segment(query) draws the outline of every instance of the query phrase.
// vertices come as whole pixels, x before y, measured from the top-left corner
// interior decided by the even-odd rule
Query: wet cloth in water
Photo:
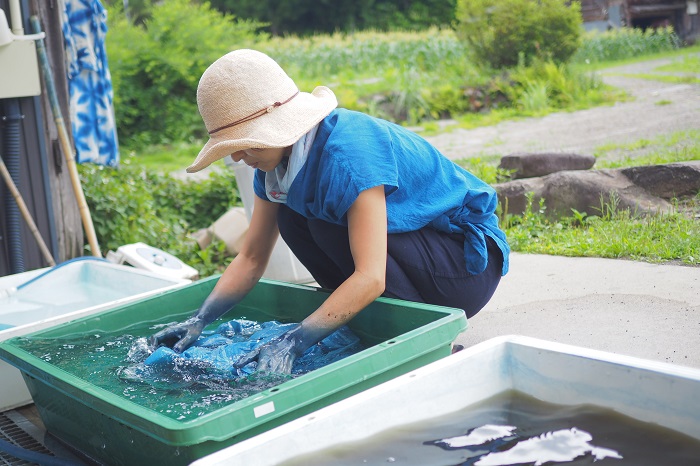
[[[229,379],[243,377],[251,374],[256,370],[257,362],[252,362],[239,369],[233,366],[240,357],[291,329],[297,324],[285,324],[275,321],[261,323],[245,320],[233,320],[220,325],[214,332],[206,332],[190,348],[178,354],[168,347],[160,347],[144,361],[144,365],[155,374],[174,371],[187,373],[194,378],[225,378]],[[364,348],[359,339],[348,327],[344,326],[310,348],[294,362],[292,375],[299,375],[324,366],[356,353]]]

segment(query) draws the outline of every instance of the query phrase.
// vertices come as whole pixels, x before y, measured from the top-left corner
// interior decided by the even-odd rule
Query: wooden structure
[[[700,16],[699,12],[700,0],[581,0],[582,15],[586,28],[590,30],[606,30],[623,26],[647,29],[668,26],[672,26],[681,40],[691,43],[697,40],[700,35]]]
[[[38,96],[20,97],[13,99],[0,99],[0,153],[7,152],[5,148],[8,138],[3,130],[6,126],[7,108],[19,108],[19,154],[14,181],[40,233],[56,261],[60,262],[82,255],[84,242],[81,218],[55,124],[46,92],[46,86],[42,78],[42,94]],[[29,19],[33,14],[38,17],[46,36],[44,40],[52,70],[63,117],[69,127],[68,87],[65,69],[65,55],[61,28],[59,2],[42,0],[21,0],[22,23],[26,34],[32,33]],[[14,255],[22,253],[22,267],[26,270],[33,270],[48,265],[30,228],[25,221],[14,222],[7,219],[8,207],[7,200],[10,193],[5,184],[0,182],[0,277],[18,272]],[[8,238],[12,237],[13,223],[19,230],[16,239],[22,247],[11,247]],[[0,0],[0,6],[11,21],[9,0]],[[13,72],[0,66],[0,73]],[[8,105],[8,100],[14,100],[13,106]]]

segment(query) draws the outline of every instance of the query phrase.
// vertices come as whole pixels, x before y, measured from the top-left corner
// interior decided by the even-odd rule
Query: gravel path
[[[601,73],[605,83],[625,90],[633,97],[631,101],[579,111],[554,113],[540,118],[530,118],[517,121],[505,121],[495,125],[468,130],[459,129],[426,138],[448,157],[454,159],[492,155],[505,155],[518,152],[574,152],[584,154],[593,154],[595,148],[608,143],[626,143],[655,137],[681,130],[700,129],[700,84],[678,84],[621,76],[621,74],[662,74],[653,69],[682,58],[649,61],[607,69]]]

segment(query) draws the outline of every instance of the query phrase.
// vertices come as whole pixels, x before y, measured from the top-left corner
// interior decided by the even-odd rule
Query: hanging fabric
[[[62,22],[70,98],[69,102],[72,131],[76,147],[76,162],[81,163],[89,162],[116,167],[119,163],[119,151],[113,105],[113,93],[105,46],[105,39],[107,31],[107,12],[99,0],[62,0]]]

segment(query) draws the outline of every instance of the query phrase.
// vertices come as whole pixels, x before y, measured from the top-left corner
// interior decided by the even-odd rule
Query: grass
[[[655,71],[663,72],[686,73],[700,73],[700,56],[687,54],[689,55],[684,55],[680,61],[675,61],[667,65],[663,65],[656,68]],[[689,50],[695,49],[700,54],[700,46],[696,46]]]
[[[700,160],[700,130],[690,130],[686,131],[680,131],[650,139],[641,139],[632,143],[620,144],[608,144],[597,147],[594,151],[596,158],[596,168],[619,168],[633,166],[653,165]]]
[[[593,71],[598,71],[620,66],[624,66],[656,59],[672,59],[679,58],[683,60],[690,55],[700,53],[700,44],[671,50],[655,51],[619,59],[603,60],[588,63],[584,62],[576,62],[575,65],[583,69]],[[657,71],[675,71],[673,70],[663,70],[657,67]]]
[[[631,64],[657,56],[668,56],[675,50],[680,50],[681,43],[671,28],[656,30],[649,29],[644,32],[640,29],[623,28],[602,32],[590,32],[585,35],[582,45],[573,57],[573,62],[588,69],[600,69],[615,65]]]
[[[695,266],[700,266],[700,221],[695,217],[700,211],[700,196],[687,202],[684,208],[672,213],[654,216],[635,216],[628,210],[615,210],[614,202],[602,202],[597,216],[572,211],[572,216],[556,220],[546,217],[543,205],[536,209],[531,208],[522,216],[508,220],[505,231],[513,251],[579,257],[599,257],[637,260],[655,263],[670,262]]]
[[[132,162],[152,171],[159,173],[169,173],[182,171],[193,162],[203,145],[205,141],[194,141],[192,142],[183,142],[172,144],[152,145],[138,153],[132,152],[129,155]]]
[[[615,73],[615,75],[626,77],[637,78],[676,84],[700,84],[700,78],[693,75],[681,75],[683,76],[673,75],[643,73],[635,74],[627,73]]]

